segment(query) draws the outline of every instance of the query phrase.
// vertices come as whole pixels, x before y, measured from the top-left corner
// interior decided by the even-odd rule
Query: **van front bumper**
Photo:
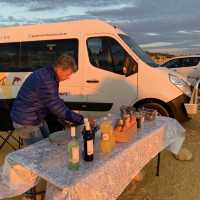
[[[188,103],[190,99],[189,97],[183,94],[183,95],[178,96],[178,97],[173,100],[169,102],[168,101],[168,105],[173,114],[173,117],[176,119],[180,122],[182,122],[186,121],[190,119],[188,116],[187,112],[185,108],[184,103]]]

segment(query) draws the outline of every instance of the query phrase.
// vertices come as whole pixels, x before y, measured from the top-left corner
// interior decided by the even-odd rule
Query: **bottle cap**
[[[88,122],[89,121],[88,118],[84,118],[84,123]]]
[[[71,129],[71,137],[75,137],[76,135],[76,130],[75,126],[72,126]]]
[[[113,115],[110,113],[108,113],[108,117],[111,117]]]

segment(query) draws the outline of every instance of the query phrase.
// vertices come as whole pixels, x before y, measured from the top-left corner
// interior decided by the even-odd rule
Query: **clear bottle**
[[[85,121],[85,125],[83,131],[83,146],[84,144],[83,156],[85,161],[93,161],[94,155],[94,134],[91,129],[90,125],[88,121]]]
[[[104,118],[100,125],[101,134],[101,138],[100,147],[102,153],[108,153],[112,152],[113,148],[112,133],[113,135],[113,128],[107,117],[104,117]]]
[[[109,114],[106,116],[108,116],[108,120],[112,126],[112,130],[113,128],[114,126],[113,125],[113,119],[114,121],[113,116],[111,113],[107,113]],[[115,137],[114,133],[113,135],[113,130],[112,132],[111,136],[112,146],[113,150],[114,149],[116,144]]]
[[[129,114],[125,114],[123,119],[124,121],[124,125],[126,129],[130,128],[131,125],[130,116]]]
[[[118,132],[123,132],[124,128],[124,123],[122,119],[119,119],[117,123],[117,126],[116,127]]]
[[[69,143],[68,144],[68,168],[71,170],[75,170],[73,171],[79,170],[80,162],[80,151],[79,144],[76,138],[76,129],[73,125],[71,128],[71,139]]]

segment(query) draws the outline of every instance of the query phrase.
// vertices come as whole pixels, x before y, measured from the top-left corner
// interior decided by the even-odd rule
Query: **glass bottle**
[[[101,134],[101,138],[100,147],[102,153],[109,153],[111,152],[113,148],[113,144],[112,139],[113,130],[112,126],[108,120],[107,116],[106,118],[105,116],[104,118],[100,125]]]
[[[90,121],[85,121],[85,125],[83,131],[83,143],[84,147],[83,152],[84,160],[87,161],[93,161],[94,155],[94,134],[91,129],[89,122]]]
[[[113,130],[113,119],[114,121],[113,116],[111,113],[107,113],[109,114],[106,116],[108,116],[108,120],[110,123],[112,127]],[[112,148],[114,149],[116,144],[115,138],[115,134],[114,136],[113,131],[111,135]]]
[[[73,171],[79,170],[80,162],[80,155],[79,144],[76,138],[76,129],[73,125],[71,128],[71,139],[69,143],[68,144],[68,168],[71,170],[75,170]]]

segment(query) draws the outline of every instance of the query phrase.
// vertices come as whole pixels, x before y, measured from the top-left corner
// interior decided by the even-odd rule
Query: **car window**
[[[200,61],[200,57],[187,57],[183,58],[179,58],[171,60],[163,64],[162,66],[170,68],[175,68],[186,67],[190,67],[198,65]]]
[[[153,61],[153,59],[139,46],[138,46],[132,38],[125,34],[118,34],[121,39],[130,47],[128,48],[131,48],[133,52],[137,54],[138,57],[150,66],[153,67],[159,67],[159,65]]]
[[[169,68],[177,68],[181,66],[181,64],[180,59],[173,59],[175,60],[171,60],[163,64],[162,66]]]
[[[194,65],[193,60],[192,58],[191,58],[182,58],[182,67],[189,67],[194,66],[193,63]]]
[[[194,66],[198,65],[200,61],[200,57],[193,57],[191,58],[192,66]]]
[[[131,58],[117,41],[110,37],[92,37],[87,40],[87,44],[89,59],[91,64],[96,67],[119,74],[124,75],[123,68],[127,57]],[[131,62],[136,62],[131,59],[130,63]]]

